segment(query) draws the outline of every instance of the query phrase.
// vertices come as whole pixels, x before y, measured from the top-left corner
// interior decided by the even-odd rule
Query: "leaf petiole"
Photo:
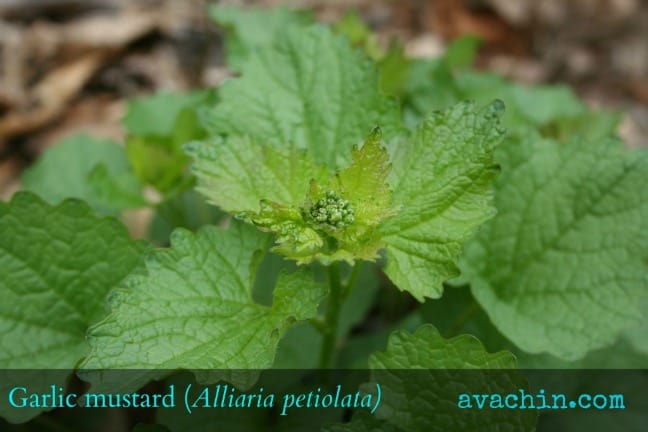
[[[361,261],[356,261],[354,265],[348,278],[343,287],[343,299],[345,299],[349,296],[356,284],[360,273],[361,265]]]
[[[344,293],[340,275],[339,262],[334,262],[328,268],[329,290],[329,295],[325,319],[325,331],[322,346],[320,361],[320,368],[325,369],[331,367],[334,361],[335,347],[337,340],[337,330],[340,312]]]

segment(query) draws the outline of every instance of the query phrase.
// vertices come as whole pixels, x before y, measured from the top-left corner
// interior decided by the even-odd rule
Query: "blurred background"
[[[477,60],[477,68],[494,71],[521,83],[567,83],[592,107],[612,107],[621,109],[624,114],[619,133],[629,146],[648,146],[648,0],[307,0],[277,1],[271,0],[211,2],[200,0],[0,0],[0,199],[6,200],[19,188],[21,171],[32,164],[46,147],[70,133],[82,132],[123,142],[124,132],[121,122],[128,99],[158,91],[217,86],[231,74],[225,66],[222,34],[208,18],[205,11],[208,3],[270,7],[278,4],[313,10],[321,22],[338,22],[349,9],[355,9],[377,35],[378,43],[387,46],[392,37],[399,37],[410,57],[433,57],[441,55],[449,41],[464,34],[478,35],[483,41]]]

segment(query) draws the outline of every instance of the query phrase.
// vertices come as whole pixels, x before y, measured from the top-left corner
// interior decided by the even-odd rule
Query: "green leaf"
[[[354,288],[345,300],[341,308],[337,329],[338,338],[346,346],[343,348],[354,348],[358,345],[352,340],[347,339],[350,331],[357,325],[364,321],[374,302],[379,287],[379,283],[377,275],[378,269],[376,265],[362,264],[358,263],[361,267]],[[294,369],[304,370],[317,368],[320,360],[320,351],[322,344],[322,334],[310,322],[302,322],[289,329],[279,344],[273,368]],[[274,286],[273,273],[277,270],[271,272],[263,270],[264,264],[262,262],[256,282],[263,282],[270,281]],[[364,358],[365,363],[357,368],[366,368],[367,353]],[[348,368],[349,364],[338,364],[342,368]],[[272,254],[267,254],[265,259],[269,256],[278,257]],[[300,375],[295,375],[295,379],[299,380]],[[292,264],[288,260],[284,264]]]
[[[124,226],[114,219],[97,217],[86,204],[76,200],[67,200],[53,208],[30,193],[17,193],[9,203],[0,206],[0,266],[4,270],[0,284],[3,301],[0,306],[1,321],[6,331],[2,333],[0,361],[2,368],[72,368],[86,352],[85,330],[105,314],[105,295],[139,265],[145,248],[141,243],[131,241]]]
[[[515,411],[499,410],[477,411],[458,409],[457,404],[459,393],[503,393],[512,392],[526,385],[521,376],[512,370],[516,367],[515,357],[509,352],[488,353],[475,337],[464,335],[444,340],[433,326],[424,325],[414,333],[399,331],[391,335],[386,352],[375,353],[369,360],[373,381],[383,384],[384,399],[375,416],[406,431],[413,430],[448,431],[453,430],[501,430],[505,427],[510,430],[522,431],[535,429],[537,413],[528,411]],[[425,373],[415,373],[411,369],[436,369]],[[473,372],[462,372],[457,369],[473,369]],[[505,369],[499,373],[492,369]]]
[[[335,32],[347,36],[354,47],[362,48],[370,58],[377,60],[382,56],[381,49],[376,36],[362,19],[359,13],[355,10],[348,10],[339,22],[335,23],[334,28]]]
[[[419,128],[410,142],[399,144],[394,151],[391,183],[393,187],[393,204],[400,206],[398,215],[387,220],[381,228],[388,258],[386,273],[399,289],[407,291],[420,301],[425,297],[436,298],[441,296],[443,282],[460,274],[455,262],[463,249],[464,243],[474,234],[479,226],[493,215],[491,184],[499,170],[493,160],[493,150],[504,134],[497,120],[504,108],[499,100],[478,112],[471,103],[462,103],[444,112],[436,112]]]
[[[344,36],[336,36],[327,28],[315,25],[307,28],[297,29],[290,27],[279,35],[271,47],[254,53],[244,68],[242,78],[226,81],[219,90],[222,101],[204,115],[210,134],[248,135],[260,142],[267,142],[277,147],[294,147],[307,150],[317,163],[325,163],[333,168],[348,161],[349,151],[353,145],[361,142],[370,128],[379,124],[388,139],[400,131],[400,122],[396,104],[379,93],[378,78],[374,65],[352,48]]]
[[[380,88],[385,94],[398,96],[401,95],[409,80],[411,71],[411,66],[412,62],[405,56],[404,47],[401,42],[394,38],[391,41],[388,49],[384,56],[379,60],[378,64],[380,75]]]
[[[416,127],[432,110],[445,109],[463,100],[474,100],[474,97],[461,98],[453,73],[442,59],[418,59],[412,61],[410,65],[409,77],[404,86],[402,97],[403,103],[404,122],[410,127]]]
[[[456,39],[448,46],[442,60],[446,66],[451,70],[467,68],[473,65],[478,49],[482,42],[480,38],[476,36],[468,35]]]
[[[212,5],[207,11],[214,22],[225,30],[227,36],[225,41],[228,66],[233,70],[240,72],[252,53],[257,50],[267,49],[278,34],[292,26],[303,26],[313,22],[313,17],[309,12],[290,9],[285,7],[276,7],[268,9],[256,8],[244,8]]]
[[[376,260],[381,244],[377,228],[384,219],[394,214],[394,209],[390,208],[390,193],[386,180],[389,171],[388,154],[381,144],[381,132],[376,127],[361,148],[354,147],[352,151],[352,162],[346,169],[335,174],[328,182],[328,187],[322,188],[316,179],[311,179],[308,194],[302,197],[298,206],[289,202],[298,202],[296,197],[286,197],[288,203],[262,199],[259,212],[250,211],[243,213],[244,217],[262,230],[275,233],[277,237],[275,251],[302,264],[317,260],[325,264],[338,260],[345,260],[352,264],[355,259]],[[296,179],[300,182],[313,171],[299,170],[281,183],[290,185],[293,189],[300,186],[290,183]],[[297,156],[302,165],[308,163],[306,158]],[[284,176],[292,174],[288,171]]]
[[[346,35],[353,46],[362,49],[368,57],[376,61],[379,71],[379,87],[385,94],[397,96],[401,94],[403,88],[407,82],[409,76],[410,60],[405,56],[403,44],[394,36],[390,41],[390,45],[386,51],[381,48],[377,37],[356,10],[349,10],[333,27],[336,33]]]
[[[390,193],[386,180],[390,168],[388,152],[381,146],[381,131],[375,128],[360,149],[353,147],[350,166],[331,177],[323,165],[316,165],[303,151],[282,149],[260,144],[253,139],[234,136],[224,139],[193,143],[186,148],[195,161],[193,171],[199,181],[198,189],[214,204],[251,222],[261,229],[275,234],[277,244],[274,251],[302,263],[318,260],[325,263],[335,260],[376,259],[380,247],[377,226],[395,212],[390,207]],[[341,206],[339,216],[336,209],[327,208],[331,199]],[[321,209],[325,213],[314,213]],[[324,189],[319,184],[328,185]]]
[[[260,211],[260,201],[265,200],[283,203],[292,206],[300,206],[304,201],[312,179],[322,181],[328,177],[327,170],[322,166],[318,166],[303,152],[275,148],[255,139],[234,136],[226,139],[215,139],[208,141],[194,142],[185,147],[187,152],[194,160],[193,173],[198,179],[197,190],[207,197],[209,201],[226,211],[233,213],[248,211]]]
[[[564,117],[557,119],[552,123],[540,129],[543,136],[556,139],[560,141],[564,141],[573,137],[580,137],[590,140],[595,140],[616,135],[616,131],[622,118],[622,114],[620,110],[589,110],[577,116],[569,117]]]
[[[243,217],[263,231],[270,232],[275,235],[275,245],[272,250],[291,259],[296,260],[298,264],[305,264],[317,259],[328,264],[337,259],[351,259],[345,251],[333,256],[337,249],[331,251],[327,250],[324,234],[320,233],[306,222],[299,208],[288,206],[270,201],[262,201],[260,211],[256,213],[244,213]]]
[[[381,403],[372,418],[360,412],[349,425],[323,429],[329,431],[369,431],[378,430],[411,431],[449,431],[470,430],[489,431],[512,430],[521,431],[534,430],[537,414],[531,410],[506,410],[498,409],[474,410],[458,408],[459,395],[463,393],[484,394],[515,392],[526,384],[520,375],[513,370],[516,366],[515,356],[508,352],[488,353],[476,338],[466,335],[450,339],[443,339],[434,327],[425,324],[414,333],[399,330],[390,337],[386,351],[373,354],[370,358],[371,380],[366,389],[375,391],[376,384],[380,384],[382,395]]]
[[[502,164],[504,174],[496,183],[496,206],[499,214],[483,227],[475,239],[467,245],[462,267],[471,283],[473,294],[487,312],[497,328],[523,350],[532,353],[546,352],[565,359],[579,359],[591,350],[612,344],[620,331],[635,323],[640,315],[640,302],[648,286],[646,263],[648,251],[648,154],[644,151],[626,151],[618,141],[601,139],[595,142],[574,140],[561,144],[530,134],[501,146],[496,158]]]
[[[185,188],[189,181],[185,176],[189,159],[182,149],[183,144],[206,137],[205,131],[197,116],[199,108],[215,99],[212,91],[186,93],[160,93],[131,102],[123,122],[129,133],[126,143],[127,154],[135,172],[142,183],[151,185],[166,195],[172,195],[174,191]]]
[[[96,210],[105,214],[110,214],[126,208],[140,207],[145,204],[142,197],[141,187],[131,169],[122,146],[111,141],[80,134],[68,137],[48,148],[34,165],[26,170],[22,178],[24,188],[38,194],[49,203],[56,204],[66,198],[78,198],[86,201]]]
[[[515,357],[509,352],[503,351],[495,353],[487,353],[480,341],[473,336],[463,335],[449,339],[444,339],[432,325],[423,325],[414,333],[402,331],[395,331],[389,339],[387,351],[376,353],[369,358],[369,365],[371,369],[409,369],[413,368],[434,369],[514,369],[516,365]]]
[[[524,369],[537,369],[550,370],[554,369],[569,370],[577,370],[586,371],[590,369],[596,369],[600,371],[627,369],[633,369],[640,370],[645,368],[647,357],[645,352],[641,352],[628,341],[624,337],[620,337],[614,344],[598,350],[591,351],[584,357],[577,360],[569,361],[552,356],[548,354],[531,354],[520,351],[516,356],[518,358],[519,366]],[[587,377],[585,376],[581,381],[587,381]],[[513,350],[515,346],[509,342]]]
[[[636,351],[648,357],[648,341],[646,337],[648,333],[648,297],[644,297],[642,304],[641,303],[642,318],[639,324],[630,328],[624,332],[624,337]]]
[[[170,249],[157,251],[146,263],[148,275],[130,278],[123,289],[114,293],[111,299],[112,312],[109,317],[91,329],[89,338],[93,351],[83,365],[84,368],[199,369],[263,369],[271,366],[279,339],[294,322],[310,318],[316,314],[319,301],[325,295],[322,286],[314,281],[307,270],[280,274],[274,293],[273,304],[269,307],[254,302],[252,298],[252,284],[259,260],[257,251],[265,247],[268,239],[253,228],[234,221],[229,228],[206,227],[195,235],[183,229],[176,230],[172,236]],[[200,378],[212,382],[222,377],[218,374]]]
[[[59,374],[46,385],[63,385],[67,376],[90,350],[85,337],[87,328],[105,315],[105,300],[107,293],[140,265],[146,248],[143,244],[131,241],[124,226],[114,219],[98,218],[83,201],[67,200],[53,208],[31,193],[18,192],[9,203],[0,203],[0,267],[3,273],[0,282],[0,369],[59,369]],[[36,414],[35,410],[16,413],[15,409],[8,417],[23,419]],[[10,373],[1,380],[6,384],[13,378]],[[42,385],[43,381],[36,381],[33,386]],[[5,414],[4,405],[0,410]],[[14,385],[27,385],[23,382]]]
[[[192,109],[199,105],[212,96],[209,91],[197,91],[183,93],[161,92],[148,96],[129,101],[123,124],[129,135],[140,136],[156,136],[161,137],[172,136],[176,130],[176,120],[183,110]]]
[[[386,150],[381,144],[382,135],[380,129],[374,129],[360,149],[356,147],[352,150],[352,162],[348,167],[337,174],[331,188],[340,192],[352,199],[355,210],[355,220],[374,228],[386,218],[396,213],[390,208],[391,202],[391,192],[387,183],[387,178],[391,169],[389,161],[389,155]]]
[[[149,204],[143,196],[140,185],[130,171],[126,171],[123,175],[112,175],[104,163],[98,163],[88,174],[87,181],[94,194],[93,200],[105,203],[112,208],[119,209],[124,209],[145,207]]]
[[[529,124],[539,126],[548,124],[561,118],[578,116],[584,112],[585,108],[581,101],[577,99],[572,90],[565,86],[546,86],[526,87],[518,85],[510,85],[509,95],[513,105],[519,108],[520,114]]]
[[[319,360],[319,353],[322,342],[322,335],[308,320],[298,323],[287,330],[278,345],[272,369],[308,369],[317,368]],[[272,294],[279,274],[286,272],[294,272],[298,266],[292,261],[285,260],[282,256],[271,253],[266,253],[258,268],[253,290],[253,298],[259,303],[265,305],[272,305]],[[294,374],[295,381],[299,381],[301,375]],[[313,272],[315,279],[319,280],[315,272]]]
[[[482,73],[470,71],[466,71],[456,75],[456,84],[458,91],[458,97],[468,97],[480,101],[490,100],[494,97],[500,98],[507,104],[508,110],[503,120],[506,126],[514,129],[531,126],[540,127],[561,118],[579,115],[584,111],[584,106],[566,86],[542,86],[528,87],[512,83],[493,73]]]
[[[469,98],[481,102],[486,102],[496,97],[504,101],[507,107],[507,112],[502,119],[503,125],[507,127],[511,133],[522,134],[530,127],[539,128],[548,136],[552,136],[555,129],[557,129],[556,138],[562,133],[562,138],[583,135],[593,137],[605,136],[613,132],[617,123],[616,114],[603,111],[590,111],[577,97],[570,88],[562,85],[526,86],[509,82],[498,76],[490,73],[480,73],[472,71],[465,71],[456,75],[457,97],[461,99]]]
[[[487,103],[496,98],[502,100],[508,109],[502,118],[502,124],[508,128],[510,133],[523,133],[529,127],[539,128],[545,136],[563,139],[572,136],[586,136],[592,138],[606,136],[613,133],[618,123],[618,114],[613,112],[589,110],[584,103],[577,98],[571,89],[562,85],[534,86],[530,87],[510,82],[495,74],[468,70],[457,70],[470,60],[470,54],[461,54],[461,49],[475,49],[467,46],[460,47],[469,40],[449,48],[445,57],[437,60],[419,60],[412,62],[410,69],[410,78],[406,84],[402,97],[405,120],[408,125],[415,125],[431,111],[437,109],[444,109],[463,100],[473,100],[480,104]]]

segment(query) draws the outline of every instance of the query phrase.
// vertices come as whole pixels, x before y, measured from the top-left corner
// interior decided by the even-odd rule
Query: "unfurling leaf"
[[[377,228],[387,218],[397,213],[390,205],[390,192],[386,181],[389,170],[389,157],[380,140],[380,130],[376,128],[369,136],[362,148],[353,148],[350,166],[331,176],[328,181],[311,180],[309,190],[302,200],[301,205],[293,205],[263,200],[259,212],[246,212],[241,215],[263,230],[276,233],[278,245],[276,251],[302,264],[317,260],[326,264],[338,260],[352,262],[357,259],[375,260],[382,245]],[[320,182],[327,186],[320,187]]]

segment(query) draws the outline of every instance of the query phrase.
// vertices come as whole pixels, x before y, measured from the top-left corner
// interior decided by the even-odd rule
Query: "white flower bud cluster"
[[[324,197],[320,198],[310,209],[310,215],[314,221],[320,224],[327,225],[331,228],[337,229],[344,228],[355,222],[354,208],[350,205],[349,201],[340,197],[335,191],[329,190]]]

